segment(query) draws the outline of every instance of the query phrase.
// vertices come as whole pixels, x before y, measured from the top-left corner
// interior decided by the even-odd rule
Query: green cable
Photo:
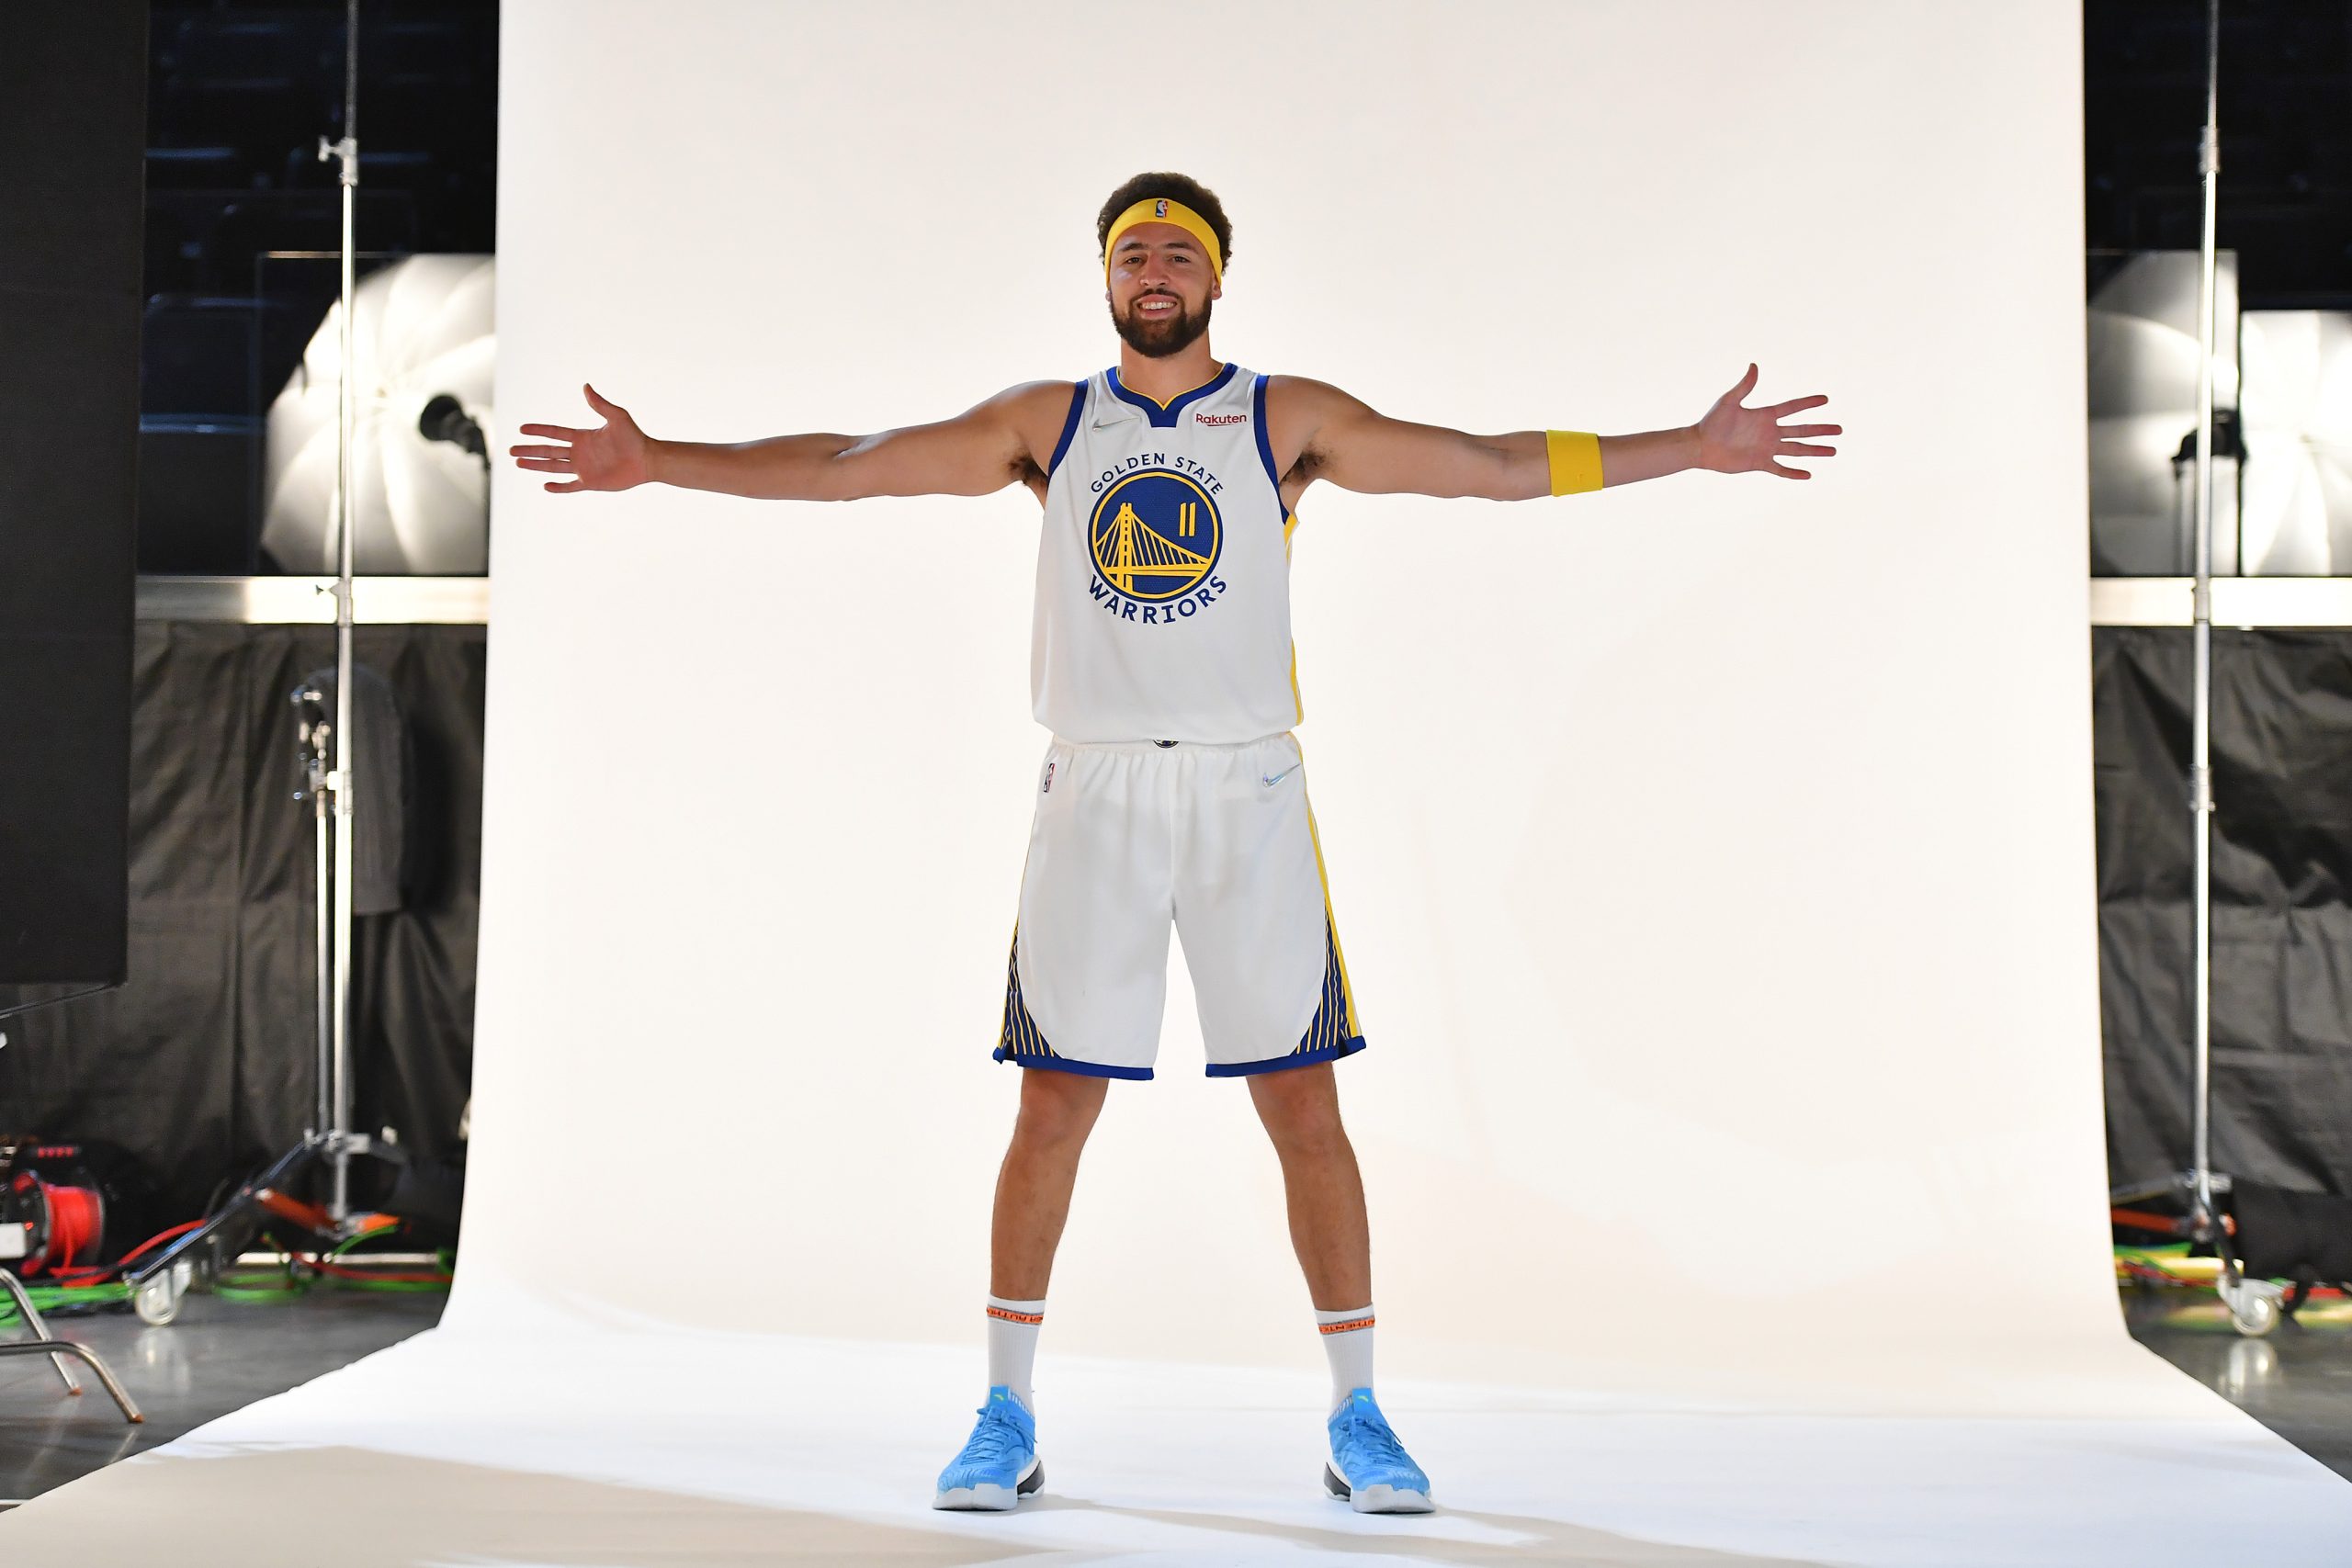
[[[272,1270],[254,1269],[222,1271],[214,1283],[212,1293],[220,1299],[235,1302],[285,1303],[300,1298],[307,1288],[289,1269]]]
[[[447,1282],[438,1281],[395,1280],[363,1280],[328,1276],[327,1280],[334,1288],[391,1293],[446,1293],[449,1288]]]
[[[62,1287],[27,1282],[24,1287],[35,1311],[47,1312],[62,1307],[107,1303],[128,1300],[132,1292],[127,1285],[113,1283],[79,1287]],[[13,1298],[0,1297],[0,1323],[14,1323],[18,1315]]]
[[[449,1288],[447,1281],[392,1280],[356,1280],[332,1274],[322,1274],[321,1280],[334,1288],[389,1293],[446,1293]],[[322,1257],[322,1261],[338,1258],[360,1244],[399,1227],[385,1227],[345,1240]],[[445,1256],[436,1250],[436,1258]]]
[[[392,1293],[446,1293],[449,1288],[447,1281],[353,1280],[322,1273],[307,1281],[295,1274],[288,1262],[282,1260],[276,1269],[259,1268],[221,1271],[210,1291],[221,1300],[243,1303],[283,1304],[299,1299],[321,1282],[337,1288]],[[131,1300],[136,1292],[128,1283],[119,1280],[71,1288],[25,1281],[24,1288],[35,1309],[45,1313],[61,1307],[109,1304]],[[345,1239],[322,1255],[322,1260],[339,1258],[363,1243],[385,1234],[386,1227]],[[18,1316],[12,1298],[0,1297],[0,1325],[14,1324]],[[455,1255],[452,1249],[437,1248],[434,1254],[444,1273],[454,1270]]]

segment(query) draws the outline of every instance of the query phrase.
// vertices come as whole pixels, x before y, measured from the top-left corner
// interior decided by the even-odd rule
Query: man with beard
[[[659,482],[745,496],[808,500],[989,492],[1019,481],[1044,503],[1032,646],[1033,712],[1054,736],[1041,764],[994,1057],[1023,1066],[1019,1111],[996,1186],[987,1318],[989,1390],[967,1444],[937,1480],[936,1507],[1007,1510],[1042,1484],[1031,1376],[1048,1279],[1084,1145],[1112,1081],[1153,1076],[1171,922],[1183,942],[1212,1077],[1244,1077],[1284,1177],[1290,1229],[1332,1373],[1325,1487],[1363,1512],[1427,1512],[1431,1486],[1398,1441],[1372,1393],[1374,1314],[1363,1188],[1340,1112],[1331,1063],[1366,1045],[1332,915],[1294,724],[1302,718],[1288,620],[1289,540],[1300,495],[1318,479],[1354,491],[1519,501],[1625,484],[1693,468],[1810,477],[1780,459],[1834,454],[1804,439],[1839,434],[1836,424],[1781,425],[1823,396],[1747,409],[1755,366],[1691,427],[1611,436],[1537,429],[1487,437],[1386,418],[1335,387],[1298,377],[1254,375],[1212,356],[1207,328],[1232,252],[1232,229],[1216,195],[1187,176],[1159,171],[1128,180],[1102,206],[1096,223],[1120,362],[1080,381],[1019,385],[951,420],[862,436],[811,433],[720,446],[650,439],[621,407],[585,389],[602,428],[520,427],[560,443],[511,448],[559,494]]]

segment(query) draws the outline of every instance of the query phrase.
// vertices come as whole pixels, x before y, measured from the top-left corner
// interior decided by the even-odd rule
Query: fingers
[[[567,483],[548,482],[542,487],[552,493],[566,493],[585,488],[582,481],[576,479]]]
[[[1802,438],[1841,434],[1843,427],[1834,424],[1819,424],[1784,427],[1779,433],[1784,438]]]
[[[554,437],[568,440],[576,440],[588,433],[564,426],[536,423],[526,423],[520,426],[518,433],[524,434]]]
[[[1824,404],[1828,400],[1826,395],[1815,395],[1769,406],[1767,411],[1777,417]]]
[[[598,412],[609,418],[616,414],[626,415],[626,412],[596,392],[592,385],[583,383],[583,391],[590,405]]]
[[[510,455],[518,457],[537,457],[571,459],[573,449],[567,446],[550,446],[519,445],[510,446]]]
[[[1736,400],[1743,400],[1756,386],[1758,376],[1758,367],[1751,362],[1743,378],[1732,389],[1730,395]]]
[[[1804,479],[1813,477],[1809,471],[1789,468],[1776,461],[1767,463],[1769,471],[1786,478],[1800,479]]]
[[[535,471],[570,473],[576,471],[569,459],[520,457],[516,459],[518,468]]]
[[[1832,446],[1792,442],[1782,442],[1777,449],[1775,456],[1835,457],[1838,450]]]

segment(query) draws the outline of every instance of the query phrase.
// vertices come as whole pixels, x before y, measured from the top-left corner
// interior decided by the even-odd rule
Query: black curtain
[[[300,788],[294,688],[334,659],[333,627],[151,621],[136,628],[131,734],[130,978],[119,990],[11,1020],[12,1044],[0,1052],[0,1128],[120,1145],[149,1168],[160,1186],[162,1223],[195,1218],[222,1179],[245,1175],[296,1142],[315,1119],[313,817]],[[356,1131],[390,1129],[414,1156],[439,1162],[459,1152],[458,1121],[469,1091],[479,878],[486,628],[480,626],[359,626],[355,658],[390,682],[401,706],[413,759],[399,910],[355,920],[353,1052]]]
[[[137,484],[147,12],[138,0],[28,0],[0,6],[0,1010],[52,996],[57,986],[118,983],[125,972],[126,780]]]
[[[2215,811],[2213,902],[2212,1152],[2215,1169],[2283,1187],[2352,1197],[2352,630],[2214,630],[2212,735]],[[2118,1186],[2155,1181],[2189,1163],[2194,1007],[2191,819],[2185,779],[2191,738],[2192,634],[2185,628],[2103,627],[2093,629],[2095,747],[2102,1010],[2110,1173]]]

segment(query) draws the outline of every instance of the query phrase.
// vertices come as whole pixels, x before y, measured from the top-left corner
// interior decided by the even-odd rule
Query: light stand
[[[335,503],[339,552],[336,602],[336,712],[332,733],[334,765],[325,781],[333,806],[334,918],[331,1001],[331,1070],[320,1087],[321,1126],[329,1141],[332,1166],[330,1213],[339,1227],[346,1217],[349,1155],[345,1139],[351,1109],[349,1061],[350,978],[354,876],[353,842],[353,586],[356,507],[353,502],[355,400],[356,194],[360,174],[356,125],[359,0],[347,0],[344,136],[332,145],[321,138],[318,158],[337,161],[341,197],[341,339],[338,370],[339,414],[337,479]]]
[[[2188,1213],[2175,1232],[2213,1247],[2221,1266],[2216,1290],[2242,1334],[2267,1334],[2282,1317],[2285,1290],[2267,1280],[2245,1278],[2239,1265],[2231,1221],[2221,1213],[2215,1198],[2231,1190],[2232,1178],[2213,1170],[2211,1145],[2212,871],[2213,796],[2211,765],[2213,517],[2214,480],[2217,200],[2219,166],[2218,94],[2220,0],[2208,0],[2206,118],[2199,142],[2202,208],[2199,315],[2199,369],[2192,489],[2193,651],[2192,729],[2187,804],[2192,814],[2194,946],[2192,1120],[2190,1166],[2158,1187],[2118,1189],[2110,1200],[2123,1203],[2169,1191],[2183,1195]]]
[[[193,1273],[190,1254],[316,1157],[329,1162],[330,1197],[323,1214],[336,1240],[349,1236],[349,1166],[355,1154],[400,1162],[398,1150],[347,1129],[352,1114],[351,1037],[351,963],[354,903],[354,518],[356,203],[360,164],[356,128],[359,0],[347,0],[344,135],[334,143],[320,138],[318,159],[336,163],[341,191],[341,324],[338,452],[334,515],[339,540],[339,573],[335,582],[336,674],[334,718],[324,719],[322,695],[307,685],[293,695],[300,711],[306,791],[313,804],[317,853],[318,1040],[316,1122],[297,1145],[238,1190],[201,1224],[126,1273],[139,1316],[153,1325],[170,1322]]]

